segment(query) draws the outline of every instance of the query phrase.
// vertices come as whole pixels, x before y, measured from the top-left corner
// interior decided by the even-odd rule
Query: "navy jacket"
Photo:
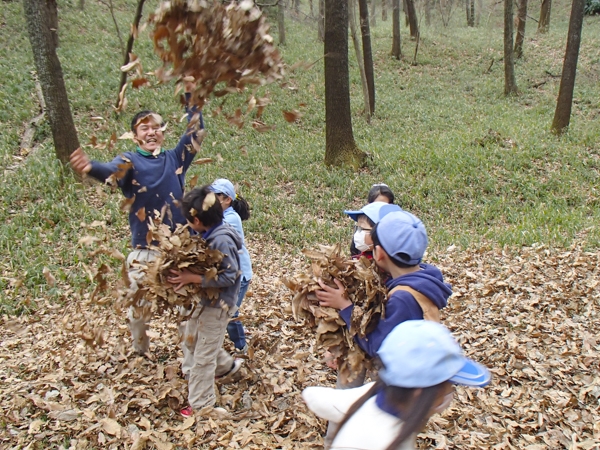
[[[385,316],[380,319],[375,329],[363,339],[356,336],[355,340],[364,351],[371,356],[375,356],[381,344],[387,335],[399,324],[408,320],[423,320],[423,312],[413,295],[406,291],[395,291],[388,299],[385,306]],[[450,285],[444,282],[442,273],[437,267],[427,264],[420,264],[421,270],[386,281],[386,287],[390,290],[399,285],[409,286],[427,297],[440,309],[444,308],[452,292]],[[350,328],[353,305],[340,311],[340,316]]]

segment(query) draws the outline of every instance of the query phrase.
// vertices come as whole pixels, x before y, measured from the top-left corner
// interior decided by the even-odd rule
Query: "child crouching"
[[[201,284],[205,288],[221,288],[219,300],[213,303],[208,298],[202,298],[198,306],[185,325],[183,345],[184,359],[184,374],[189,375],[188,388],[188,396],[189,406],[180,411],[183,416],[191,416],[194,410],[198,410],[215,405],[216,399],[213,380],[230,375],[238,371],[242,363],[242,359],[235,359],[222,348],[229,318],[235,313],[240,284],[239,253],[242,247],[242,241],[235,229],[223,221],[223,210],[216,196],[207,185],[193,190],[184,196],[182,203],[182,210],[191,228],[201,234],[210,248],[220,251],[224,255],[217,278],[208,280],[201,275],[193,273],[186,269],[178,270],[171,270],[172,275],[167,280],[174,285],[176,290],[189,283]],[[190,367],[186,367],[186,362],[191,362]]]

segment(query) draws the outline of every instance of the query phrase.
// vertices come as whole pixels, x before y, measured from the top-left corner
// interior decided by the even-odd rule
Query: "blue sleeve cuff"
[[[351,305],[339,311],[339,314],[341,318],[345,321],[347,327],[350,328],[351,324],[351,318],[353,310],[353,305]]]

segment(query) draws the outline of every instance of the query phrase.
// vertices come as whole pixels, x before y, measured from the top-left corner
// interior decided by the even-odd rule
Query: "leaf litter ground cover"
[[[90,302],[91,294],[74,292],[67,286],[61,286],[69,300],[63,305],[43,303],[33,315],[2,318],[0,357],[0,448],[207,448],[320,448],[325,424],[309,413],[298,395],[308,385],[334,385],[335,375],[323,362],[323,350],[317,346],[314,332],[291,317],[291,292],[278,280],[307,266],[305,259],[292,260],[282,249],[265,241],[251,240],[248,245],[254,260],[256,274],[240,314],[250,336],[250,349],[243,370],[233,384],[219,384],[219,403],[229,409],[228,417],[181,418],[176,411],[188,396],[185,382],[180,376],[176,323],[161,317],[151,322],[152,360],[132,355],[125,317],[114,312],[109,297]],[[428,257],[442,269],[455,292],[443,314],[444,323],[451,328],[468,355],[487,365],[495,375],[490,387],[480,390],[458,388],[454,403],[441,415],[434,415],[418,441],[420,447],[517,449],[600,448],[600,378],[598,374],[599,278],[600,252],[584,252],[578,247],[557,250],[541,246],[516,250],[472,249],[464,252],[453,248]],[[70,327],[70,321],[83,315],[104,331],[100,344],[93,350]]]

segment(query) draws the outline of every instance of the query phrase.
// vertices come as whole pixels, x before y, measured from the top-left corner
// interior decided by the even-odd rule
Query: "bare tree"
[[[466,14],[467,22],[467,26],[472,27],[476,26],[475,25],[475,0],[465,0]]]
[[[407,14],[410,30],[410,35],[412,39],[417,39],[419,35],[418,17],[417,16],[414,0],[404,0],[406,8],[406,16]]]
[[[318,28],[318,36],[319,40],[323,42],[325,38],[325,0],[319,0],[319,7]]]
[[[538,24],[538,33],[546,33],[549,29],[550,24],[551,6],[551,0],[542,0],[540,11],[540,18]]]
[[[569,25],[568,35],[561,80],[555,113],[551,129],[556,134],[560,135],[569,127],[570,119],[577,66],[583,21],[585,0],[573,0]]]
[[[518,93],[515,76],[514,67],[513,33],[513,0],[504,0],[504,57],[505,83],[504,94],[509,95]]]
[[[356,22],[356,6],[357,0],[349,0],[349,19],[350,31],[355,51],[355,55],[360,73],[364,104],[364,111],[368,124],[371,116],[370,111],[369,90],[365,70],[364,63],[360,41],[358,37],[358,28]]]
[[[431,12],[432,8],[433,0],[424,0],[424,8],[425,22],[426,26],[430,26],[431,24]]]
[[[60,61],[57,55],[46,3],[45,0],[24,0],[23,5],[29,38],[33,52],[34,61],[46,105],[57,158],[64,164],[68,163],[70,154],[79,147],[79,143],[69,104]]]
[[[285,29],[285,5],[283,0],[279,0],[278,5],[278,26],[279,44],[284,46],[286,40]],[[311,5],[312,7],[312,0]]]
[[[376,0],[371,0],[371,26],[375,27],[376,25],[376,7],[377,3]]]
[[[138,0],[136,11],[134,18],[130,35],[128,39],[127,45],[125,50],[124,61],[123,65],[127,65],[130,61],[130,56],[133,46],[135,40],[137,36],[137,32],[142,15],[143,7],[145,0]],[[121,72],[121,77],[119,87],[119,94],[121,94],[122,90],[125,85],[127,81],[127,72]],[[116,103],[116,107],[119,108],[121,101],[121,95],[119,95]]]
[[[325,0],[325,39],[324,43],[325,77],[326,142],[325,164],[338,166],[347,165],[358,169],[364,164],[366,156],[357,146],[354,140],[351,116],[349,86],[348,57],[348,0]]]
[[[382,14],[382,21],[387,21],[388,15],[387,0],[381,0]],[[371,0],[373,1],[374,4],[375,2],[375,0]]]
[[[392,0],[392,14],[393,30],[392,51],[391,53],[393,57],[399,60],[402,56],[401,47],[400,22],[400,0]]]
[[[360,26],[362,38],[363,59],[364,63],[365,71],[369,92],[370,115],[373,115],[375,110],[375,95],[374,72],[372,52],[370,31],[369,22],[369,16],[367,0],[358,0],[360,17]]]
[[[519,0],[518,6],[517,19],[517,29],[515,41],[514,53],[516,58],[521,58],[523,55],[523,46],[525,33],[527,13],[528,0]]]

